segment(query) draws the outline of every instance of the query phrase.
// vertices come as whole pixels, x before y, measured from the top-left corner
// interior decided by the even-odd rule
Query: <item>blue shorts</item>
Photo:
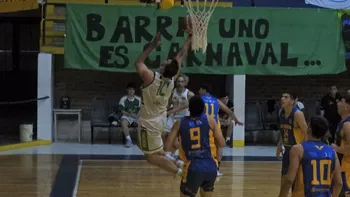
[[[206,192],[213,192],[216,179],[217,175],[217,171],[216,170],[212,172],[204,172],[188,171],[187,174],[187,178],[186,182],[181,181],[180,188],[181,193],[191,197],[195,197],[199,188],[201,188]]]
[[[350,195],[350,190],[348,182],[350,177],[349,178],[349,174],[346,172],[341,172],[341,173],[343,184],[342,190],[339,196],[340,197],[346,197]]]
[[[291,149],[291,147],[285,147],[285,150],[282,157],[282,168],[281,172],[282,176],[287,174],[289,166],[290,160],[290,155],[289,153]]]
[[[203,189],[206,192],[212,192],[214,189],[214,185],[216,180],[217,174],[217,166],[214,161],[194,161],[186,169],[186,165],[183,172],[183,178],[180,185],[180,189],[181,193],[187,196],[191,197],[195,197],[199,188]]]

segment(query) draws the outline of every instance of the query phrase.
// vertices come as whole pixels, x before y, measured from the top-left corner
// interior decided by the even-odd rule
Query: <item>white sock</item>
[[[131,139],[130,135],[126,136],[125,136],[127,140],[131,140]]]
[[[179,168],[178,167],[177,175],[178,175],[182,174],[182,170]]]
[[[175,161],[175,157],[174,159],[171,155],[171,152],[167,152],[166,155],[166,157],[173,161]]]
[[[176,163],[177,166],[179,166],[183,164],[183,161],[179,160],[177,160]]]
[[[230,137],[226,137],[226,141],[229,141],[230,139]]]

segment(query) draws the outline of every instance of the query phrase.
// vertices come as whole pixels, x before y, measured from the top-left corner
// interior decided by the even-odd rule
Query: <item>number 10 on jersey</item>
[[[332,161],[330,160],[311,160],[311,163],[313,171],[312,173],[313,175],[312,185],[330,185],[331,183],[331,167]]]

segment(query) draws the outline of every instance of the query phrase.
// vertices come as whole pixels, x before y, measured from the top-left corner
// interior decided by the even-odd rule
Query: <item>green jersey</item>
[[[119,103],[120,106],[122,106],[122,110],[128,113],[134,114],[138,114],[141,104],[141,98],[136,96],[135,96],[131,99],[127,97],[129,96],[126,96],[122,97]]]

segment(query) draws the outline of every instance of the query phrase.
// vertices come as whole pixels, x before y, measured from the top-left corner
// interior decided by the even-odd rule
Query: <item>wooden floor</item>
[[[104,162],[98,161],[84,161],[82,167],[79,187],[78,192],[78,197],[90,197],[95,196],[104,197],[111,196],[130,197],[144,197],[146,193],[148,197],[179,197],[179,181],[175,180],[168,174],[156,168],[149,165],[144,161],[109,161]],[[278,196],[280,181],[280,164],[275,162],[223,162],[221,168],[224,175],[216,185],[215,190],[215,197],[266,197]]]
[[[0,156],[0,197],[48,197],[50,194],[53,182],[60,164],[61,156],[47,155],[12,155],[8,156]]]
[[[77,197],[152,197],[179,197],[179,181],[172,178],[172,176],[154,167],[149,165],[144,161],[134,161],[126,160],[122,161],[110,160],[83,160],[77,172],[77,182],[75,189],[77,193]],[[0,156],[1,161],[0,166],[0,197],[48,197],[55,179],[62,156],[44,155],[14,155],[12,156]],[[280,180],[280,168],[281,164],[277,162],[246,162],[236,161],[234,162],[223,162],[221,168],[224,175],[216,185],[214,197],[270,197],[278,195]]]

